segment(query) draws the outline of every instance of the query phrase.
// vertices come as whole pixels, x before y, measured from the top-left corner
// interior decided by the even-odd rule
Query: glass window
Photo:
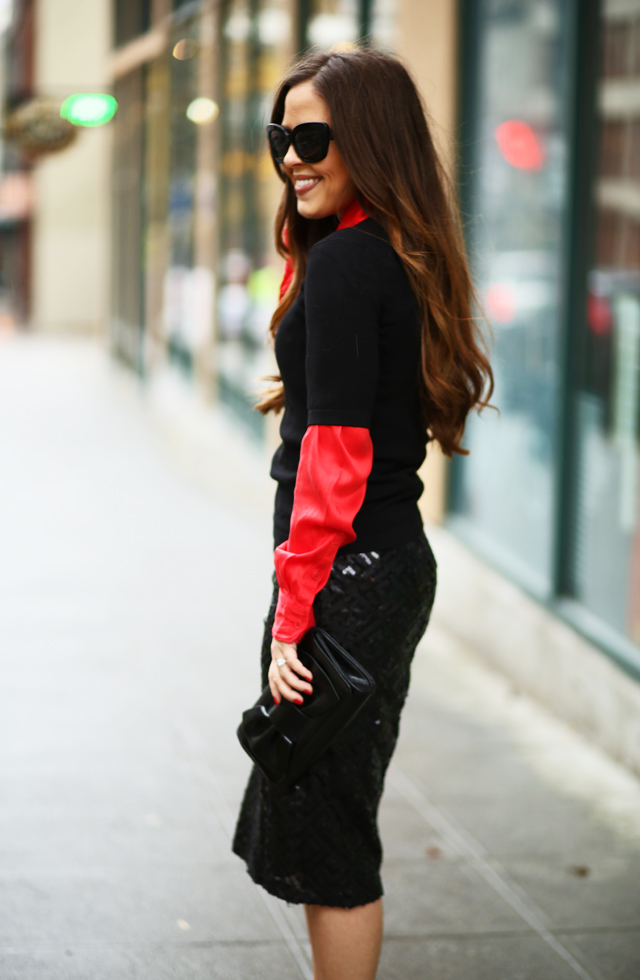
[[[274,372],[274,365],[266,340],[271,316],[276,305],[283,264],[273,245],[273,225],[282,187],[273,167],[266,142],[265,127],[270,115],[272,96],[290,57],[292,27],[289,0],[263,0],[249,4],[246,0],[231,0],[223,8],[222,33],[221,171],[220,176],[220,248],[218,306],[218,372],[220,396],[258,432],[262,432],[263,418],[253,410],[260,377]]]
[[[462,208],[469,222],[468,241],[478,294],[494,335],[491,346],[496,385],[494,402],[500,414],[488,410],[469,421],[465,444],[472,451],[468,458],[456,461],[453,477],[452,509],[463,517],[464,533],[482,550],[539,595],[549,592],[552,570],[559,302],[567,187],[566,167],[567,125],[565,108],[567,95],[566,0],[478,0],[471,56],[475,68],[468,77],[466,119],[471,128]]]
[[[169,169],[171,118],[171,74],[169,60],[170,50],[148,64],[146,70],[143,209],[144,213],[143,244],[145,286],[144,298],[145,318],[145,367],[151,368],[164,354],[167,344],[163,305],[168,258],[168,227]]]
[[[114,121],[114,182],[113,345],[121,356],[145,371],[168,355],[169,359],[188,371],[195,370],[206,384],[211,379],[210,352],[214,320],[216,132],[216,50],[215,13],[209,8],[194,13],[190,7],[183,17],[174,16],[166,49],[160,56],[116,83],[115,94],[120,107]]]
[[[638,433],[640,412],[640,0],[615,3],[608,1],[603,10],[603,43],[598,92],[599,134],[598,170],[594,188],[594,235],[591,270],[588,278],[587,317],[583,328],[579,386],[576,409],[578,433],[577,500],[574,577],[576,597],[592,612],[625,635],[640,644],[640,558]]]
[[[147,76],[147,106],[145,159],[145,245],[147,356],[149,360],[165,348],[171,361],[187,373],[195,372],[206,385],[211,382],[210,350],[214,326],[216,145],[218,105],[214,100],[216,85],[216,39],[214,14],[209,7],[195,13],[187,7],[184,17],[175,16],[166,53],[149,66]]]
[[[142,181],[144,150],[143,118],[144,114],[144,69],[138,69],[117,81],[114,92],[119,108],[114,120],[113,181],[113,234],[111,343],[114,353],[140,371],[143,366],[143,343],[144,299],[142,285]]]
[[[188,370],[192,369],[195,344],[192,295],[197,279],[194,266],[195,193],[197,170],[197,149],[198,127],[189,116],[189,107],[198,96],[199,42],[199,16],[174,25],[170,41],[170,124],[168,220],[168,264],[164,285],[163,321],[170,359]]]

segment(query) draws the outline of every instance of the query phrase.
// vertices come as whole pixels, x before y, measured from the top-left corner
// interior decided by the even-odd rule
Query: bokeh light
[[[193,122],[199,125],[203,125],[214,121],[217,117],[219,113],[219,107],[213,100],[205,97],[198,97],[191,102],[186,111],[187,117]]]
[[[63,103],[60,110],[60,116],[75,125],[89,127],[99,126],[111,121],[118,107],[117,101],[112,95],[101,93],[72,94]]]
[[[492,320],[505,324],[510,323],[514,318],[516,314],[516,307],[515,296],[512,288],[508,284],[502,283],[494,283],[487,288],[486,301],[487,311]]]
[[[506,121],[498,126],[495,131],[495,137],[501,153],[505,160],[515,168],[530,171],[540,171],[544,163],[544,152],[540,140],[530,125],[521,120],[513,119]]]
[[[198,49],[198,45],[193,39],[187,38],[183,38],[175,44],[172,53],[174,58],[181,60],[187,60],[195,56]]]

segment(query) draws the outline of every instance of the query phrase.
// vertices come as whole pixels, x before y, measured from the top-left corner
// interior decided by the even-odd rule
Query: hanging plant
[[[63,150],[73,142],[77,135],[77,129],[70,121],[60,116],[60,105],[52,101],[36,98],[20,106],[9,115],[5,123],[4,132],[5,139],[14,142],[28,159],[35,160],[45,155]]]

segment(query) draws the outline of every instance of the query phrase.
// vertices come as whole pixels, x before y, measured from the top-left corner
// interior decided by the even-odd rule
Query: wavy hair
[[[281,125],[288,91],[309,79],[329,107],[335,142],[356,185],[361,206],[383,227],[405,270],[418,303],[422,324],[420,375],[425,427],[447,455],[468,452],[460,447],[467,416],[472,409],[486,407],[493,391],[493,377],[482,336],[472,310],[475,301],[458,214],[449,185],[431,136],[423,104],[407,68],[392,56],[366,48],[346,52],[313,53],[304,58],[284,78],[276,94],[271,119]],[[277,252],[292,263],[294,275],[273,316],[270,328],[272,338],[298,294],[305,274],[309,248],[337,227],[336,216],[314,220],[299,215],[294,187],[280,166],[275,167],[285,186],[274,226]],[[277,375],[256,409],[264,413],[283,409],[284,389]]]

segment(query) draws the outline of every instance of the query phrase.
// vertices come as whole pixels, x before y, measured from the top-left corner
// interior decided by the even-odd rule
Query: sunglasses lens
[[[323,124],[311,123],[301,125],[295,133],[294,146],[300,159],[308,163],[319,162],[327,156],[329,143],[329,128]]]
[[[277,161],[281,162],[287,152],[289,142],[288,135],[283,129],[273,127],[268,130],[268,137],[272,154]]]

